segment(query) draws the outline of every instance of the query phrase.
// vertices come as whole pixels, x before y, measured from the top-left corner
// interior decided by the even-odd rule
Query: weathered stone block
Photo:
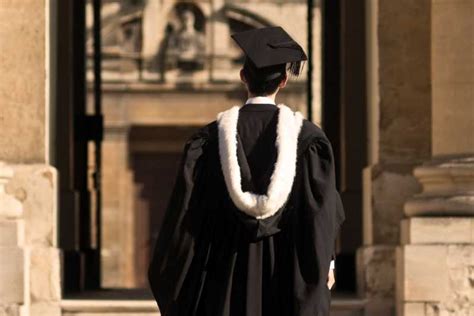
[[[0,247],[0,305],[15,303],[22,303],[24,295],[23,281],[24,279],[24,254],[22,249],[10,247]]]
[[[474,271],[474,244],[469,245],[452,245],[448,246],[447,260],[447,264],[449,271],[450,301],[456,301],[460,302],[465,301],[470,302],[474,305],[474,285],[472,272]]]
[[[33,316],[61,316],[61,309],[59,305],[60,304],[39,303],[35,303],[37,304],[32,304],[30,307],[30,315]]]
[[[395,247],[389,246],[371,246],[369,247],[359,248],[357,255],[358,282],[359,290],[358,288],[359,295],[364,297],[393,298],[395,285]]]
[[[403,218],[403,206],[406,200],[416,192],[420,190],[420,186],[417,182],[415,177],[411,173],[411,166],[397,166],[377,165],[364,170],[364,241],[367,244],[389,244],[394,245],[398,244],[400,237],[400,222]],[[386,170],[380,168],[390,168],[394,170]]]
[[[401,244],[435,244],[468,243],[472,243],[472,219],[467,217],[413,217],[402,220],[401,225]]]
[[[0,161],[0,217],[8,219],[16,219],[21,217],[23,209],[21,203],[16,199],[10,195],[5,192],[5,185],[10,181],[13,176],[13,169],[2,161]]]
[[[406,245],[397,249],[397,273],[399,274],[397,278],[397,297],[398,301],[412,302],[423,301],[442,301],[447,299],[449,292],[449,281],[448,268],[446,260],[448,253],[448,247],[441,245]]]
[[[450,245],[425,245],[403,246],[397,248],[397,290],[398,312],[402,312],[408,303],[413,302],[425,301],[425,315],[440,316],[444,315],[449,316],[470,316],[474,308],[474,244],[452,244]]]
[[[56,169],[47,165],[11,165],[14,170],[14,175],[10,182],[6,185],[6,191],[22,202],[24,211],[25,231],[25,244],[32,246],[48,247],[56,245],[57,221],[57,188],[58,182]]]
[[[6,306],[0,306],[0,316],[19,316],[19,309],[18,305],[10,305]]]
[[[23,244],[24,228],[24,224],[22,220],[2,220],[0,223],[0,247],[13,247],[18,246]]]
[[[440,315],[440,311],[438,305],[435,303],[427,303],[425,307],[425,315],[428,316],[449,316],[443,313],[442,315],[441,313]]]
[[[425,304],[423,303],[406,303],[401,305],[401,307],[397,312],[397,316],[426,316],[425,313]]]
[[[59,249],[53,248],[37,248],[31,249],[30,258],[30,281],[29,281],[31,301],[33,302],[43,302],[59,301],[61,297],[60,268],[60,254]]]
[[[471,218],[471,240],[473,244],[474,242],[474,218]]]

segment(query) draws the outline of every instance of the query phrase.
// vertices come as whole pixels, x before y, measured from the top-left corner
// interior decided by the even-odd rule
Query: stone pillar
[[[397,249],[397,315],[402,316],[454,315],[471,315],[474,310],[474,139],[474,110],[472,106],[474,86],[474,21],[472,17],[474,13],[474,2],[468,0],[450,1],[432,0],[431,15],[431,64],[432,98],[432,157],[414,169],[413,173],[423,188],[421,192],[412,196],[404,205],[405,218],[401,222],[401,244]]]
[[[0,258],[8,258],[0,261],[0,315],[47,316],[60,315],[59,301],[61,297],[60,280],[60,254],[56,244],[56,205],[57,177],[54,168],[43,165],[8,165],[0,162]]]
[[[104,164],[102,170],[103,195],[102,208],[102,286],[107,287],[136,287],[136,276],[134,272],[135,240],[137,233],[134,228],[135,220],[135,213],[133,204],[134,194],[133,170],[130,165],[129,136],[130,126],[122,125],[110,126],[106,127],[102,148]]]
[[[322,57],[322,26],[323,22],[322,19],[321,6],[319,1],[316,1],[313,10],[313,26],[312,49],[313,54],[312,59],[313,70],[311,79],[310,77],[312,88],[312,102],[311,104],[313,116],[313,122],[318,125],[322,126],[322,73]],[[303,70],[304,73],[308,66],[307,64]],[[304,112],[307,109],[300,109]],[[306,41],[302,42],[306,44]]]
[[[210,16],[208,31],[211,35],[211,45],[208,45],[206,54],[211,57],[210,64],[211,68],[210,75],[212,81],[230,81],[235,80],[236,73],[231,71],[230,72],[231,64],[229,53],[230,33],[229,25],[224,14],[224,10],[225,0],[214,0],[212,1],[211,18]]]
[[[52,5],[49,0],[23,0],[19,1],[1,1],[0,8],[0,160],[5,162],[0,165],[0,315],[17,316],[60,316],[59,302],[61,297],[60,284],[60,254],[57,245],[57,174],[55,169],[50,166],[51,151],[50,133],[53,129],[50,119],[53,107],[52,86],[54,61],[51,57],[52,42],[50,24],[55,15],[51,13]]]
[[[24,272],[24,297],[21,316],[55,316],[60,315],[61,284],[60,253],[57,244],[57,200],[58,180],[56,169],[46,164],[11,164],[10,167],[13,172],[13,176],[6,186],[5,192],[19,201],[23,209],[23,214],[20,219],[24,224],[24,242],[20,244],[24,254],[23,266]]]
[[[405,218],[401,223],[401,244],[397,249],[397,314],[401,316],[456,315],[467,315],[474,310],[474,209],[474,155],[457,158],[436,158],[414,169],[414,174],[423,186],[423,191],[415,195],[405,203]]]
[[[411,173],[414,166],[430,157],[431,120],[430,67],[430,4],[429,0],[413,1],[396,1],[366,0],[367,74],[367,96],[369,165],[363,170],[363,246],[357,250],[357,273],[358,295],[368,301],[364,315],[393,315],[395,311],[395,251],[399,241],[399,223],[403,216],[403,203],[419,189],[419,185]]]

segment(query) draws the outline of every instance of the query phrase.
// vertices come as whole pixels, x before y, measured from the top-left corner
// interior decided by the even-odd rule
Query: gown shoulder
[[[321,211],[328,211],[328,216],[327,221],[332,224],[331,236],[330,241],[334,241],[338,234],[342,225],[346,218],[344,206],[339,192],[336,187],[335,160],[333,148],[329,139],[323,130],[315,124],[305,119],[302,130],[301,141],[302,142],[300,162],[302,165],[303,174],[306,179],[304,187],[307,192],[307,198],[310,203],[310,208],[316,212]],[[333,249],[331,259],[335,260],[335,253]],[[324,203],[329,200],[332,203]]]
[[[305,118],[304,117],[298,140],[298,156],[299,156],[308,150],[309,145],[319,140],[326,143],[330,144],[329,140],[327,136],[320,126],[316,124]]]
[[[217,120],[214,120],[199,128],[191,135],[190,139],[201,138],[209,139],[217,136],[217,126],[218,128]]]

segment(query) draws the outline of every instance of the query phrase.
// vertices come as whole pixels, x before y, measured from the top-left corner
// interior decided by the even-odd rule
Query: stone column
[[[50,119],[53,106],[52,87],[54,71],[50,71],[53,65],[50,22],[55,17],[51,12],[52,5],[49,0],[23,0],[19,1],[1,1],[0,10],[0,161],[5,161],[0,166],[0,315],[17,316],[60,316],[59,302],[61,297],[60,284],[60,254],[57,245],[57,172],[50,164],[51,159],[50,154],[51,150],[50,133],[53,129]]]
[[[467,0],[451,1],[431,0],[431,64],[432,98],[432,157],[414,169],[413,173],[423,188],[421,192],[412,196],[404,205],[405,218],[401,222],[401,244],[397,249],[397,315],[402,316],[454,315],[471,315],[474,310],[474,129],[474,113],[473,102],[474,80],[474,2]]]
[[[134,272],[135,244],[136,232],[133,227],[135,223],[133,170],[130,165],[129,136],[130,128],[125,123],[111,126],[107,121],[102,147],[104,164],[102,170],[103,195],[102,208],[102,283],[103,287],[136,287],[136,276]]]
[[[405,218],[401,223],[401,244],[397,249],[397,311],[399,316],[457,315],[467,315],[474,310],[474,288],[473,284],[474,254],[474,155],[467,155],[463,157],[438,157],[414,169],[414,173],[423,187],[422,192],[415,195],[405,203]]]
[[[24,269],[24,278],[23,282],[24,294],[21,316],[60,316],[61,285],[60,252],[57,243],[57,201],[58,179],[56,169],[46,164],[10,164],[9,167],[0,167],[0,169],[11,168],[13,175],[6,186],[5,192],[12,198],[20,202],[24,213],[15,219],[20,226],[24,224],[24,242],[20,242],[19,246],[24,253],[23,262],[16,267]],[[2,279],[0,284],[10,284]],[[20,234],[19,241],[23,239]]]
[[[211,35],[211,43],[206,50],[207,55],[211,56],[210,65],[210,72],[211,80],[216,81],[227,81],[235,79],[235,72],[230,72],[231,64],[229,55],[230,33],[229,25],[224,14],[224,10],[225,0],[213,0],[210,18],[208,22],[209,26],[207,30]]]
[[[419,189],[419,185],[411,173],[414,166],[430,157],[431,121],[430,66],[430,4],[428,0],[416,1],[398,1],[366,0],[367,74],[367,96],[369,165],[363,170],[363,246],[357,250],[357,279],[359,297],[367,299],[366,315],[393,315],[395,308],[395,250],[399,240],[399,223],[403,216],[403,203]]]

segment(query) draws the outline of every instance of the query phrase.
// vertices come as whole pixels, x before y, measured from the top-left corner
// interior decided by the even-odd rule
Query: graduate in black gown
[[[187,140],[176,179],[148,272],[151,289],[163,316],[328,316],[331,296],[327,283],[331,260],[334,256],[335,239],[345,218],[343,206],[335,182],[335,163],[331,145],[326,135],[320,128],[286,105],[273,103],[276,93],[287,84],[288,73],[298,75],[306,55],[300,46],[280,27],[269,27],[234,34],[232,37],[244,51],[246,60],[240,75],[249,92],[249,98],[244,105],[236,105],[218,114],[216,119],[200,129]]]

